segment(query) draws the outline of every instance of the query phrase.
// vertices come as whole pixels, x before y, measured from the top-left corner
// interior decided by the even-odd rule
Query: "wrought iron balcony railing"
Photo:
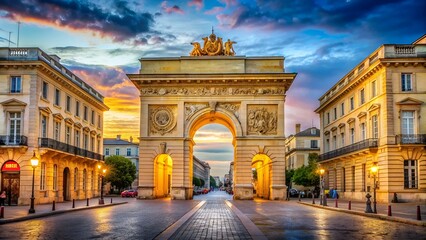
[[[399,134],[401,135],[396,135],[396,143],[399,144],[419,144],[426,145],[426,134]]]
[[[28,140],[26,136],[20,135],[0,135],[0,145],[15,146],[27,146],[28,144]]]
[[[374,138],[370,138],[372,139],[367,139],[347,146],[331,151],[325,153],[320,155],[319,157],[319,161],[323,161],[343,155],[353,152],[359,151],[365,149],[377,148],[378,146],[378,139]]]
[[[39,138],[39,147],[43,147],[61,151],[69,153],[83,157],[85,157],[98,160],[104,160],[104,156],[100,154],[90,151],[73,146],[53,139],[47,138]]]

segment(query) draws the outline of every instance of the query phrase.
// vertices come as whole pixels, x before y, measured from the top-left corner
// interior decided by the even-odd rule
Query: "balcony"
[[[104,156],[100,154],[90,151],[83,149],[64,143],[58,141],[53,139],[47,138],[39,138],[39,147],[49,148],[52,149],[72,154],[82,157],[85,157],[97,160],[104,160]]]
[[[319,161],[323,161],[331,159],[340,156],[350,153],[366,149],[373,149],[378,147],[378,139],[374,138],[370,138],[372,139],[367,139],[347,146],[331,151],[325,153],[320,155],[319,157]]]
[[[415,144],[426,145],[426,134],[399,134],[401,135],[396,135],[396,143],[400,145],[409,144]]]
[[[27,137],[22,135],[0,135],[0,146],[5,146],[3,145],[10,146],[28,146]]]

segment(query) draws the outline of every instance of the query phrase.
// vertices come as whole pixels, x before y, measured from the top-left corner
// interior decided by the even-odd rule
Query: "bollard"
[[[338,199],[336,197],[335,202],[335,207],[338,208]]]
[[[421,221],[422,219],[421,220],[421,215],[420,206],[417,206],[417,220]]]
[[[72,208],[75,208],[75,199],[73,199],[72,202]]]
[[[4,208],[2,205],[0,208],[0,219],[3,218],[4,218]]]
[[[327,195],[324,195],[323,206],[327,206]]]
[[[298,197],[299,203],[301,200],[301,195],[300,192]]]
[[[111,205],[113,203],[113,199],[111,197],[111,203],[110,201]]]
[[[312,204],[315,204],[315,198],[313,193],[312,196]]]
[[[87,198],[87,204],[85,205],[89,206],[89,198]]]
[[[348,210],[351,210],[351,201],[349,201],[348,204]]]
[[[55,205],[55,201],[53,201],[52,204],[52,211],[55,211],[56,209]]]
[[[391,205],[388,205],[388,216],[392,216],[392,214]]]

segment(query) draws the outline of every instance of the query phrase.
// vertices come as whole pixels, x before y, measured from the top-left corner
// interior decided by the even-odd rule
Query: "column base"
[[[156,198],[154,194],[154,187],[150,187],[146,186],[142,187],[143,186],[139,186],[138,189],[138,199],[154,199]]]
[[[252,200],[253,198],[253,186],[250,184],[238,184],[234,186],[234,194],[233,199],[238,200]]]
[[[287,186],[285,185],[272,185],[271,188],[270,196],[270,200],[285,200],[286,198]]]
[[[193,198],[193,189],[191,186],[190,188],[186,187],[172,187],[171,194],[171,199],[176,200],[192,200]]]

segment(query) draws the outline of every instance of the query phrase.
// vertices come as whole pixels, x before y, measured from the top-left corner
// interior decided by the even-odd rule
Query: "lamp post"
[[[106,168],[104,168],[101,170],[102,167],[99,163],[98,167],[99,173],[100,171],[101,185],[101,196],[99,200],[99,204],[104,204],[103,192],[104,178],[106,172]]]
[[[320,173],[320,205],[325,205],[324,202],[324,192],[323,179],[323,175],[325,171],[322,167],[319,171]]]
[[[377,213],[376,204],[376,190],[377,186],[376,177],[378,171],[378,167],[375,163],[371,168],[371,172],[373,176],[374,185],[373,190],[373,212],[376,213]]]
[[[32,190],[31,201],[30,206],[29,213],[35,213],[34,204],[34,184],[35,172],[35,168],[38,166],[39,160],[36,156],[35,151],[34,152],[33,157],[30,159],[31,165],[33,169],[32,184]]]

